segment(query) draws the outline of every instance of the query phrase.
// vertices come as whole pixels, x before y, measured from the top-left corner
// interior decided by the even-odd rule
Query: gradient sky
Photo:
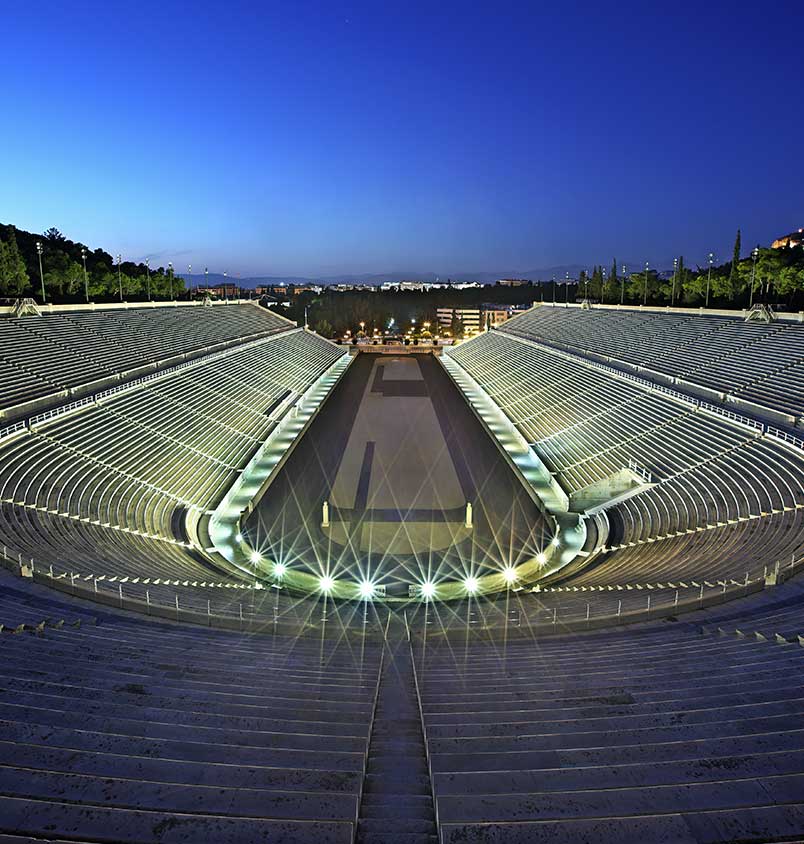
[[[3,17],[0,221],[38,232],[54,224],[70,237],[116,253],[229,273],[287,275],[409,271],[449,274],[489,271],[523,272],[554,265],[622,261],[667,265],[680,252],[693,264],[712,249],[726,261],[738,225],[748,246],[804,225],[804,107],[801,100],[804,77],[800,3],[692,3],[656,4],[634,3],[252,3],[90,2],[6,4]]]

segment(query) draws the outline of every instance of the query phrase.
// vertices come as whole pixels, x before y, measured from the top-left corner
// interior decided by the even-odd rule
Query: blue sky
[[[658,11],[644,3],[479,4],[243,3],[176,4],[164,2],[10,5],[3,14],[3,176],[0,191],[0,220],[38,231],[54,224],[71,237],[136,260],[151,254],[158,261],[241,274],[305,275],[405,271],[442,273],[529,270],[557,265],[625,261],[666,265],[680,252],[693,264],[711,249],[726,260],[738,225],[748,245],[804,225],[804,120],[800,6],[678,2]]]

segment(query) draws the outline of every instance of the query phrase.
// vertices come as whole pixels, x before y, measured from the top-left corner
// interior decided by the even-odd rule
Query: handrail
[[[355,844],[364,794],[370,748],[372,740],[381,683],[383,672],[385,656],[385,651],[387,644],[387,632],[390,621],[390,612],[385,631],[385,635],[381,652],[370,718],[364,755],[360,790],[356,804],[355,820],[352,839],[353,844]]]
[[[436,835],[440,841],[440,827],[437,798],[435,792],[435,783],[433,775],[432,762],[426,725],[424,717],[418,675],[406,611],[404,617],[414,681],[414,686],[419,714],[426,761],[430,786],[430,794],[436,828]]]
[[[783,441],[800,449],[804,450],[804,439],[795,436],[775,427],[767,427],[765,431],[766,434],[775,438]]]

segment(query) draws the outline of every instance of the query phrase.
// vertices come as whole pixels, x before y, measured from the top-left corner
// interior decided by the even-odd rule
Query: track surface
[[[328,572],[335,577],[369,578],[386,585],[389,594],[406,594],[408,584],[431,578],[461,578],[520,563],[542,550],[544,523],[542,516],[440,365],[430,354],[395,357],[360,353],[246,524],[246,532],[266,557],[317,574]],[[474,505],[474,527],[470,530],[464,526],[466,501]],[[323,502],[330,502],[330,527],[321,528]]]

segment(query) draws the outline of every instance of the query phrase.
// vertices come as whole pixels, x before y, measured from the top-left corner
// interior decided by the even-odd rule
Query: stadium
[[[559,841],[787,842],[804,839],[804,593],[799,575],[804,561],[804,327],[800,313],[542,303],[456,346],[339,345],[251,301],[208,301],[149,304],[17,306],[0,314],[0,668],[2,696],[0,842],[382,842],[386,844]]]

